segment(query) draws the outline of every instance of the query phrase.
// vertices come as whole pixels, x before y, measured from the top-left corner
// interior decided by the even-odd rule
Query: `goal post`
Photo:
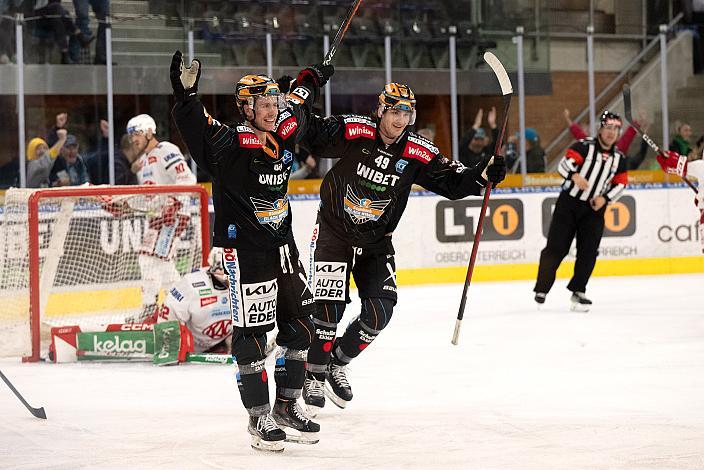
[[[206,265],[209,248],[208,192],[200,186],[98,186],[43,189],[11,189],[7,191],[0,226],[0,357],[22,356],[24,361],[39,361],[43,347],[48,341],[50,327],[73,325],[91,328],[110,323],[119,323],[141,311],[145,285],[163,279],[164,268],[182,275]],[[158,263],[142,263],[142,257],[158,258]],[[164,242],[164,233],[169,233],[171,242]],[[151,252],[144,248],[153,240]],[[163,293],[164,284],[156,288]]]

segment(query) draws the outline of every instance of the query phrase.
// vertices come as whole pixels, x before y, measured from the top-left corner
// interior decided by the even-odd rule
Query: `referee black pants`
[[[573,292],[585,292],[587,283],[595,266],[599,245],[603,234],[605,206],[598,211],[594,211],[588,202],[571,197],[567,192],[563,191],[558,198],[553,214],[549,230],[546,247],[541,252],[537,281],[534,290],[536,292],[548,293],[553,285],[558,267],[569,251],[572,241],[576,237],[576,259],[573,276],[568,285],[568,289]]]

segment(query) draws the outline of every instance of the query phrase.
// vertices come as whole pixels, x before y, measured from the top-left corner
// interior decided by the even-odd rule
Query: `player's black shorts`
[[[308,286],[304,269],[299,259],[299,253],[294,242],[291,241],[285,245],[266,250],[223,248],[223,264],[229,283],[229,302],[234,327],[243,328],[253,328],[257,331],[271,331],[275,323],[288,322],[294,319],[312,315],[314,306],[311,292]]]
[[[390,236],[371,246],[355,247],[338,237],[328,228],[327,224],[318,217],[311,242],[311,258],[309,268],[309,279],[315,302],[350,302],[349,291],[350,272],[353,277],[361,298],[386,298],[396,302],[397,298],[396,271],[393,244]]]

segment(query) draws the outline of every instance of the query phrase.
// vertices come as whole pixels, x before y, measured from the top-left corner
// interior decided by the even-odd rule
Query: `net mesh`
[[[165,270],[176,271],[180,276],[202,266],[202,247],[201,226],[204,222],[198,192],[184,193],[136,194],[113,196],[97,187],[87,196],[40,197],[38,206],[39,286],[40,332],[33,333],[31,329],[30,310],[29,199],[35,190],[11,189],[7,191],[0,226],[0,301],[4,307],[0,311],[0,356],[30,355],[32,334],[40,334],[44,350],[48,343],[50,326],[79,325],[85,331],[111,323],[121,323],[138,315],[144,307],[143,292],[152,280],[165,277]],[[164,285],[158,285],[155,292],[162,298]]]

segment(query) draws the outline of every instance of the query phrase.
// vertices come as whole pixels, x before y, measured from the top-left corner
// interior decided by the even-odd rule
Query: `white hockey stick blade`
[[[488,51],[484,53],[483,57],[486,63],[490,66],[497,78],[499,82],[501,89],[502,95],[512,94],[513,92],[512,84],[504,67],[496,56]]]

